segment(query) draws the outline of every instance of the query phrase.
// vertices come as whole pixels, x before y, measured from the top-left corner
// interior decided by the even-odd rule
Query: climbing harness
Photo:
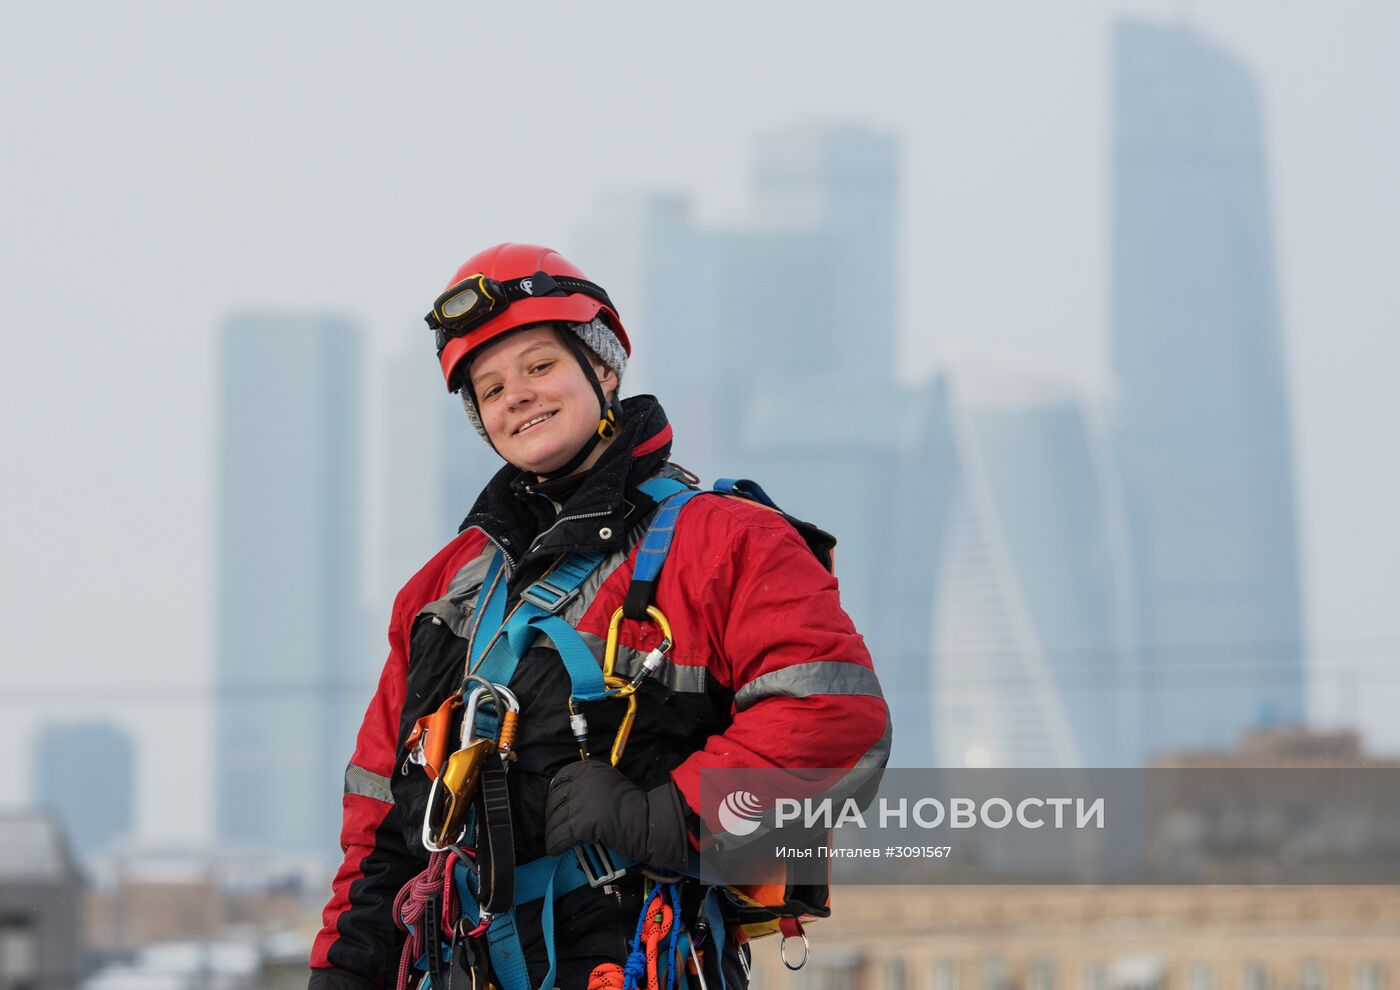
[[[441,934],[448,933],[447,957],[465,944],[501,990],[531,990],[515,914],[522,905],[541,900],[540,921],[549,967],[539,990],[550,990],[555,980],[554,902],[585,885],[609,890],[636,863],[599,844],[585,844],[566,854],[515,864],[506,771],[513,753],[519,702],[506,687],[524,655],[541,635],[553,643],[570,680],[567,717],[582,759],[590,757],[589,724],[583,706],[609,700],[627,706],[608,753],[614,767],[623,755],[635,719],[639,687],[663,666],[675,642],[668,618],[652,601],[682,507],[702,492],[672,478],[652,477],[637,487],[658,505],[635,553],[632,579],[623,605],[611,616],[601,666],[578,632],[561,616],[605,560],[603,553],[566,552],[507,609],[508,559],[499,548],[488,563],[468,639],[466,674],[460,692],[414,726],[407,762],[420,763],[433,779],[423,823],[422,841],[431,854],[428,870],[406,886],[395,905],[396,920],[411,933],[403,958],[427,973],[422,990],[436,986],[441,973]],[[726,929],[720,898],[739,910],[738,935],[744,939],[782,928],[782,960],[791,969],[800,969],[808,957],[799,915],[826,916],[826,895],[793,898],[791,887],[762,901],[741,889],[706,887],[697,914],[688,925],[681,922],[680,875],[664,876],[642,868],[658,881],[646,899],[620,990],[638,990],[645,976],[648,990],[659,990],[663,974],[669,990],[692,962],[702,990],[707,990],[702,952],[725,990],[721,960]],[[662,636],[629,679],[616,673],[623,619],[654,622]],[[761,489],[751,482],[720,481],[714,491],[777,508]],[[444,753],[450,722],[462,710],[456,751]],[[804,941],[802,961],[792,965],[785,944],[797,936]],[[455,891],[455,916],[443,911],[443,890]],[[827,541],[825,564],[835,540],[808,526]],[[600,990],[609,979],[596,973]]]

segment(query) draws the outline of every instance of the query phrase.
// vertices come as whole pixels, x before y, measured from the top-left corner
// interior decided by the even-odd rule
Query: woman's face
[[[497,451],[510,463],[542,476],[565,465],[597,429],[600,413],[598,400],[578,361],[552,326],[539,326],[516,332],[489,346],[472,362],[470,376],[481,421]],[[617,388],[616,375],[600,364],[594,367],[605,395]],[[599,445],[589,460],[595,460],[605,445]]]

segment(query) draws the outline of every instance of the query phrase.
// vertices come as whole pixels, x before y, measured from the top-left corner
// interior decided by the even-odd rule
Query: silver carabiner
[[[473,738],[475,717],[484,696],[491,708],[496,710],[498,718],[504,716],[506,711],[519,712],[520,706],[517,698],[511,690],[503,685],[489,683],[475,675],[469,675],[467,681],[480,681],[481,685],[469,692],[467,696],[460,731],[459,746],[464,746]]]

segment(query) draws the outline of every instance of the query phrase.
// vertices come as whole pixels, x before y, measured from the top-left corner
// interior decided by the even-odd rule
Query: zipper
[[[501,542],[484,529],[481,530],[488,540],[498,551],[504,559],[506,576],[508,577],[512,576],[516,562]]]
[[[612,515],[611,511],[600,511],[591,513],[579,514],[559,518],[549,527],[538,535],[532,543],[528,552],[532,552],[538,548],[542,540],[555,528],[564,523],[591,518],[606,517]]]

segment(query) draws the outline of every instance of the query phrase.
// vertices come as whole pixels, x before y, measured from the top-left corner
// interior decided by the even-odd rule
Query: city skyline
[[[1106,58],[1110,15],[1139,4],[1089,4],[1072,15],[1026,7],[1014,39],[998,17],[932,15],[885,39],[875,24],[843,27],[840,39],[888,48],[858,79],[803,59],[766,12],[747,11],[752,36],[724,41],[700,25],[676,53],[640,45],[628,76],[654,76],[656,86],[625,85],[609,65],[570,81],[583,102],[622,114],[612,149],[564,169],[529,114],[500,114],[499,156],[476,157],[440,128],[471,76],[403,56],[417,32],[442,30],[443,9],[372,29],[352,16],[317,25],[317,46],[264,35],[254,15],[179,13],[172,25],[94,9],[91,36],[125,38],[124,46],[93,46],[36,10],[7,64],[21,79],[13,109],[13,325],[46,327],[74,281],[73,234],[82,231],[87,255],[113,260],[92,272],[87,291],[118,301],[102,329],[28,334],[4,378],[18,487],[5,581],[16,650],[30,659],[6,677],[7,741],[23,752],[36,721],[62,708],[114,715],[142,745],[140,832],[165,838],[206,834],[212,815],[205,778],[212,748],[202,741],[212,674],[212,502],[213,332],[226,313],[245,308],[348,313],[368,329],[372,367],[385,351],[424,341],[417,315],[470,248],[503,237],[544,240],[574,251],[573,226],[610,186],[685,190],[705,223],[746,212],[741,185],[753,137],[784,120],[835,116],[885,126],[901,136],[908,193],[900,248],[899,377],[916,382],[940,362],[964,370],[980,353],[1105,391],[1106,236]],[[1191,18],[1260,71],[1275,171],[1281,300],[1295,387],[1314,718],[1364,726],[1382,750],[1400,743],[1383,714],[1395,690],[1387,671],[1400,636],[1386,602],[1398,540],[1385,522],[1400,485],[1382,456],[1384,426],[1397,418],[1380,370],[1391,363],[1395,286],[1382,269],[1400,213],[1386,177],[1398,169],[1396,146],[1373,123],[1393,116],[1396,88],[1381,39],[1395,36],[1396,12],[1348,5],[1325,12],[1225,2]],[[43,633],[62,623],[75,568],[120,576],[90,607],[104,640],[100,656],[56,654]],[[669,67],[704,64],[728,44],[738,46],[735,71],[702,94]],[[265,46],[270,72],[237,88],[217,81],[244,77],[241,53]],[[365,491],[368,529],[385,515],[378,472]],[[23,772],[0,773],[0,799],[24,799]],[[173,641],[153,642],[147,620],[159,608],[168,615]],[[382,397],[366,395],[369,434],[383,433]],[[444,134],[443,154],[406,153],[431,132]],[[754,79],[745,64],[786,67],[776,83]],[[495,51],[482,54],[483,78],[505,76]],[[523,80],[521,100],[543,103],[544,83]],[[624,18],[611,25],[621,45],[642,27]],[[345,100],[328,100],[318,79],[340,79]],[[555,38],[530,39],[545,64]],[[577,144],[583,120],[557,125]],[[382,64],[395,81],[354,70]],[[629,122],[650,120],[645,138]]]

